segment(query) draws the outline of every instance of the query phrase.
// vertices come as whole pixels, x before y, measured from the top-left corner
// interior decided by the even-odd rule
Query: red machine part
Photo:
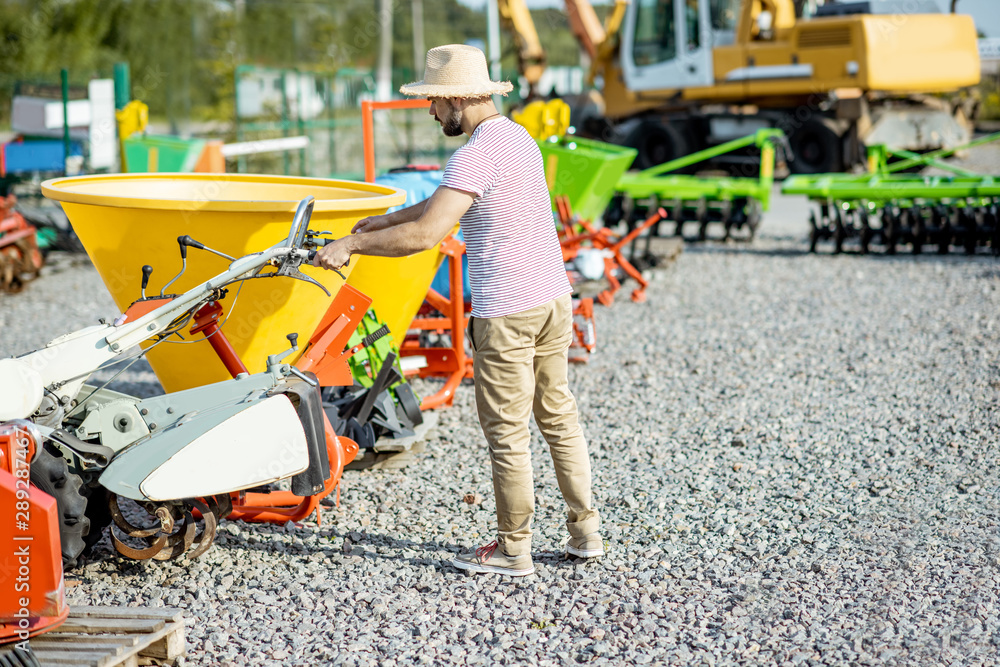
[[[225,336],[221,332],[218,322],[219,316],[223,313],[223,309],[217,301],[211,301],[196,312],[194,316],[194,324],[190,330],[191,334],[203,333],[225,366],[228,372],[234,377],[241,373],[248,373],[247,369]]]
[[[36,444],[30,433],[16,425],[0,424],[0,448],[3,452],[3,463],[0,467],[0,579],[0,643],[21,642],[60,625],[68,616],[69,608],[66,603],[59,535],[59,515],[55,499],[38,489],[30,486],[30,459]]]
[[[345,350],[348,341],[356,329],[371,303],[371,299],[350,285],[344,284],[337,294],[317,328],[310,338],[307,348],[296,364],[298,370],[313,372],[320,381],[321,386],[350,386],[354,381],[347,360],[362,348],[358,346]]]
[[[14,209],[17,200],[12,194],[4,198],[0,198],[0,290],[15,292],[23,288],[25,274],[36,278],[45,261],[37,244],[36,229],[25,220],[21,214]]]
[[[4,470],[13,475],[21,462],[26,467],[34,457],[36,445],[33,437],[23,429],[14,424],[6,423],[0,425],[0,469]]]
[[[605,276],[611,286],[597,295],[598,301],[607,307],[613,303],[615,295],[621,286],[617,276],[620,271],[639,282],[639,287],[632,292],[631,297],[634,302],[644,302],[646,298],[645,291],[649,283],[642,275],[625,257],[622,250],[638,236],[667,215],[663,208],[659,208],[655,213],[625,236],[619,238],[610,230],[604,227],[597,228],[590,222],[573,215],[568,199],[564,195],[556,198],[557,213],[562,226],[560,237],[564,260],[568,261],[576,257],[581,247],[587,244],[596,249],[609,251],[609,256],[604,258]],[[584,230],[580,233],[576,232],[577,225]]]
[[[569,349],[568,360],[575,363],[589,363],[589,354],[594,352],[596,348],[596,327],[594,317],[593,299],[589,298],[573,299],[573,340]]]

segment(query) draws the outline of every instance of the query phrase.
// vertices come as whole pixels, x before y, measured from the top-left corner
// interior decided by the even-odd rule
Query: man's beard
[[[443,117],[438,118],[442,126],[442,131],[445,136],[452,137],[457,137],[464,133],[461,127],[461,114],[459,110],[454,108],[449,108],[447,114]]]

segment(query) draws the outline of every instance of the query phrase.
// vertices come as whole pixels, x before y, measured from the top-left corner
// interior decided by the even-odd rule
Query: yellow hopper
[[[146,295],[156,294],[182,267],[176,237],[187,235],[210,247],[236,257],[271,246],[286,237],[298,202],[311,194],[316,200],[310,228],[340,237],[348,234],[355,221],[404,202],[405,193],[395,188],[358,182],[308,178],[233,174],[116,174],[54,179],[42,184],[46,197],[59,201],[118,307],[123,311],[139,296],[143,264],[155,268]],[[319,323],[332,299],[314,286],[287,278],[245,282],[237,300],[235,288],[221,303],[228,317],[222,329],[250,372],[264,371],[267,356],[287,349],[286,334],[295,332],[304,344]],[[164,342],[148,352],[149,362],[166,391],[171,392],[228,379],[229,374],[207,341],[197,334],[184,342]],[[171,293],[180,293],[224,270],[229,261],[206,251],[189,250],[187,272],[169,288]],[[344,281],[335,273],[303,266],[305,272],[335,295]]]

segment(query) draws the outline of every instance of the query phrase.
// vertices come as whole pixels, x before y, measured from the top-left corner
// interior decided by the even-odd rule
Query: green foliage
[[[387,22],[379,14],[379,0],[242,0],[0,0],[0,123],[9,117],[10,99],[17,81],[41,81],[58,84],[60,68],[68,67],[72,82],[83,83],[94,77],[110,77],[114,62],[128,62],[132,77],[132,97],[146,101],[155,117],[229,120],[233,117],[234,73],[238,64],[334,71],[343,68],[373,68],[377,61],[380,34]],[[455,0],[423,0],[425,47],[474,40],[487,41],[485,7],[473,9]],[[579,52],[562,9],[532,11],[540,39],[549,52],[550,65],[578,65]],[[414,76],[412,0],[390,0],[394,63],[400,85]],[[504,71],[517,67],[512,35],[503,33]]]

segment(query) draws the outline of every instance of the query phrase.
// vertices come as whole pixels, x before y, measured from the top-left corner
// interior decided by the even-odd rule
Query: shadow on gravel
[[[276,532],[262,532],[256,537],[251,533],[244,533],[243,538],[233,541],[227,536],[217,540],[212,549],[230,550],[234,549],[273,554],[301,554],[324,553],[336,556],[351,557],[363,557],[375,560],[395,561],[413,566],[432,566],[442,571],[464,572],[450,565],[452,556],[471,551],[476,545],[467,547],[434,541],[422,542],[376,533],[353,530],[342,532],[334,528],[307,528],[300,529],[312,532],[316,538],[323,539],[325,543],[312,545],[304,544],[291,545],[284,542],[276,543],[263,538]],[[572,566],[582,561],[575,559],[567,559],[563,552],[543,551],[532,552],[532,559],[537,564]],[[396,553],[378,553],[377,548],[396,550]],[[416,552],[410,555],[404,552]]]

